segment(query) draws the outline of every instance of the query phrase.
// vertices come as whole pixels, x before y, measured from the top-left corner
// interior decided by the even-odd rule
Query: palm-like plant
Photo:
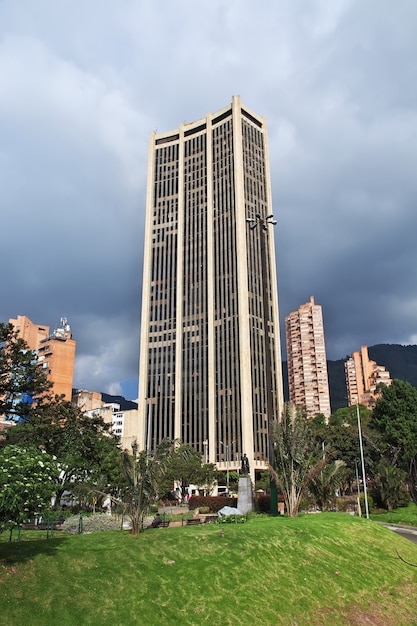
[[[121,455],[122,470],[125,484],[121,489],[120,497],[115,501],[121,506],[124,513],[130,517],[132,525],[132,534],[137,534],[141,531],[143,517],[149,510],[150,506],[158,496],[159,490],[166,468],[166,461],[171,446],[171,442],[162,442],[151,456],[146,450],[138,451],[136,441],[132,445],[132,455],[125,451]]]
[[[287,511],[290,517],[296,517],[298,513],[299,503],[311,468],[315,465],[316,449],[310,423],[302,410],[293,404],[285,403],[281,421],[274,423],[274,445],[275,467],[270,469],[274,472],[283,494]]]
[[[390,464],[383,460],[377,465],[374,477],[375,487],[379,495],[383,505],[391,512],[399,503],[401,498],[401,492],[406,476],[406,472],[400,468]]]
[[[332,463],[328,463],[327,459],[323,459],[309,473],[307,484],[309,491],[322,511],[327,510],[332,504],[335,498],[335,493],[343,474],[345,463],[341,460],[337,460]]]

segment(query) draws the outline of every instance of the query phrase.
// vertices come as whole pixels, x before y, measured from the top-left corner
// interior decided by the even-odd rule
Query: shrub
[[[192,496],[189,501],[188,505],[190,510],[193,510],[197,508],[201,511],[202,507],[208,508],[208,512],[216,513],[225,506],[235,507],[236,509],[237,503],[237,499],[233,498],[226,497],[220,496]]]
[[[408,491],[404,488],[400,490],[399,498],[398,507],[407,507],[411,500],[411,497],[409,491]]]
[[[311,499],[305,495],[300,498],[299,507],[299,511],[304,511],[308,512],[308,511],[312,510],[313,506],[315,509],[315,505],[313,505]]]
[[[366,510],[365,503],[365,498],[363,493],[361,493],[359,498],[360,502],[361,512],[362,510],[362,515],[364,515]],[[372,495],[369,493],[367,493],[368,507],[370,513],[374,508],[374,501]]]
[[[62,526],[62,530],[73,534],[77,534],[81,531],[83,533],[90,533],[111,530],[121,530],[122,518],[118,516],[109,515],[107,514],[99,513],[87,516],[79,515],[73,515],[65,520]]]
[[[349,502],[345,499],[340,497],[336,499],[336,510],[340,512],[347,512],[347,511],[349,507]]]
[[[266,494],[255,497],[254,500],[255,510],[260,513],[269,513],[270,511],[270,496],[269,494]]]

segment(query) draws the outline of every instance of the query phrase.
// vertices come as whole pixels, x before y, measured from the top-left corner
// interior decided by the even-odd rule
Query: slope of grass
[[[238,625],[319,624],[339,625],[368,623],[400,626],[416,624],[417,570],[398,559],[396,549],[406,561],[417,563],[417,547],[381,525],[342,514],[318,514],[295,519],[256,517],[241,525],[211,525],[150,530],[136,537],[116,531],[80,536],[55,536],[51,539],[32,539],[10,543],[0,542],[0,623],[11,626],[59,624],[63,626],[99,624],[105,625],[200,625],[217,623]]]
[[[376,521],[395,524],[413,526],[417,526],[417,506],[413,503],[411,501],[407,507],[401,507],[396,509],[391,513],[387,511],[374,513],[370,513],[370,518]]]

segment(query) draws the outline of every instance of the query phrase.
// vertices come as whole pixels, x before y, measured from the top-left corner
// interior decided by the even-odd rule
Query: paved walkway
[[[410,541],[417,544],[417,528],[401,526],[389,524],[384,524],[388,528],[399,534],[403,536]]]

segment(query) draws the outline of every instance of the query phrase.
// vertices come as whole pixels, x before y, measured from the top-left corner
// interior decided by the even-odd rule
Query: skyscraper
[[[285,318],[289,391],[290,402],[305,408],[308,416],[313,417],[321,412],[327,419],[331,415],[326,355],[322,311],[322,307],[314,303],[314,298],[312,295],[309,302],[300,306],[298,310],[291,313]]]
[[[248,454],[251,472],[267,466],[270,419],[277,419],[282,407],[282,383],[274,241],[271,223],[272,206],[266,122],[241,104],[239,97],[233,97],[232,104],[216,113],[165,134],[152,133],[150,137],[143,282],[139,385],[140,447],[152,449],[164,438],[178,439],[200,451],[205,461],[217,463],[219,469],[239,470],[242,454]]]

